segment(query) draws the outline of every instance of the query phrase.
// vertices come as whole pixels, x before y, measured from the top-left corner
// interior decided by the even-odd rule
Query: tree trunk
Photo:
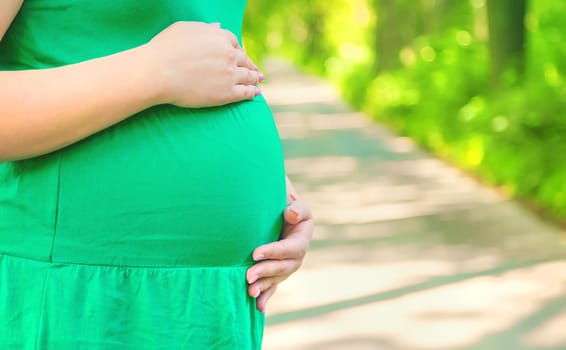
[[[373,0],[372,4],[377,14],[377,19],[375,35],[375,47],[377,59],[375,65],[375,69],[377,73],[400,68],[401,64],[400,57],[400,52],[405,46],[409,45],[416,36],[422,32],[422,25],[420,13],[421,7],[420,1],[379,0]]]
[[[504,83],[509,84],[517,84],[520,80],[523,71],[525,56],[525,27],[524,23],[526,11],[526,0],[487,0],[487,8],[489,40],[489,46],[491,65],[491,71],[492,83],[495,88],[500,88]]]

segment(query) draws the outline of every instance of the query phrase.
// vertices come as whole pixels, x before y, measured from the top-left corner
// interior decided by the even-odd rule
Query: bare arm
[[[0,41],[11,23],[18,12],[24,0],[4,0],[0,2]]]
[[[45,70],[12,72],[0,72],[0,160],[10,160],[35,156],[61,148],[114,124],[143,109],[159,102],[157,90],[151,83],[151,78],[144,68],[143,58],[134,49],[127,52],[66,67]]]
[[[259,78],[254,65],[239,47],[234,37],[229,33],[214,26],[193,22],[180,22],[171,26],[158,35],[149,43],[140,47],[108,56],[72,65],[52,69],[20,71],[0,71],[0,161],[20,159],[41,155],[66,146],[112,125],[150,106],[165,103],[172,103],[187,107],[219,105],[251,98],[257,93],[254,85]],[[0,37],[4,34],[23,0],[1,0],[0,5]]]

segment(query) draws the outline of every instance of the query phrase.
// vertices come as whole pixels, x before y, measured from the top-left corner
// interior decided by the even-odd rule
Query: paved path
[[[345,107],[327,84],[299,73],[280,61],[270,60],[267,65],[268,79],[263,91],[276,115],[286,154],[288,172],[317,216],[317,231],[309,255],[300,271],[281,286],[270,305],[264,344],[265,350],[405,349],[566,349],[566,246],[564,236],[559,229],[538,219],[518,206],[414,146],[409,140],[395,136]]]

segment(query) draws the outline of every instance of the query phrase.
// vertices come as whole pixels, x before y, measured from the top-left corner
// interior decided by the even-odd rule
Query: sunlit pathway
[[[271,60],[267,66],[269,82],[264,86],[264,93],[276,115],[287,159],[287,171],[316,215],[318,226],[311,250],[302,270],[282,285],[270,305],[264,343],[264,350],[337,349],[566,349],[566,243],[559,229],[541,221],[515,204],[506,200],[493,191],[485,188],[453,168],[415,147],[406,139],[398,138],[344,107],[327,84],[300,74],[285,64]]]

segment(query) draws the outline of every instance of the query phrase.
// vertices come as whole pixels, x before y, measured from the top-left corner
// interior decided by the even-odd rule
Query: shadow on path
[[[491,269],[463,274],[446,276],[425,281],[425,282],[400,288],[353,299],[340,301],[333,303],[300,310],[287,312],[271,315],[267,321],[267,325],[274,325],[306,318],[314,317],[344,309],[362,306],[367,304],[386,301],[390,299],[397,298],[413,293],[446,285],[463,281],[467,279],[490,275],[498,275],[513,270],[536,265],[544,262],[542,261],[535,261],[531,262],[519,262],[511,263]],[[566,303],[566,299],[561,301]]]
[[[566,247],[560,229],[539,219],[516,204],[420,149],[407,138],[397,136],[363,116],[348,109],[326,83],[300,73],[285,62],[271,59],[266,65],[269,81],[263,91],[275,114],[286,157],[286,169],[302,196],[315,212],[317,228],[312,247],[301,270],[280,286],[269,306],[264,342],[264,350],[337,349],[423,349],[566,349]]]

